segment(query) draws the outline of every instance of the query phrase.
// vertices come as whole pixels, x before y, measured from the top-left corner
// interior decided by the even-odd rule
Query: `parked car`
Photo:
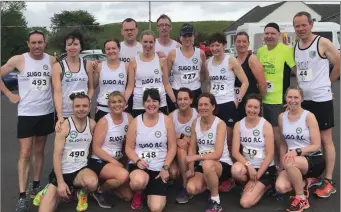
[[[105,54],[103,54],[102,50],[98,49],[100,50],[85,50],[81,52],[80,56],[86,60],[95,61],[97,60],[104,61],[107,59]]]
[[[230,49],[225,49],[225,54],[228,54],[234,57],[236,57],[236,52],[234,48],[228,48]]]
[[[11,90],[17,90],[18,88],[18,83],[17,72],[12,72],[7,75],[2,77],[2,81],[3,80],[6,87]]]

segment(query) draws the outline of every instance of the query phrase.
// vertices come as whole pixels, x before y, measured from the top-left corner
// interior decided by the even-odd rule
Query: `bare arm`
[[[188,156],[191,156],[196,155],[197,145],[197,140],[196,133],[195,129],[196,123],[198,119],[195,119],[192,124],[191,131],[190,145],[188,149]],[[194,170],[194,162],[193,162],[188,165],[189,169],[190,170]]]
[[[63,118],[62,109],[62,94],[61,79],[61,75],[60,77],[61,71],[61,67],[59,63],[57,63],[53,65],[52,70],[52,82],[54,93],[53,99],[54,97],[54,102],[58,118],[58,119],[62,119]]]
[[[266,93],[267,84],[265,78],[264,70],[262,65],[256,56],[252,55],[251,55],[248,62],[249,62],[249,66],[258,83],[258,88],[261,96],[263,99]]]
[[[102,65],[102,63],[98,64],[98,65],[94,71],[93,77],[94,79],[94,89],[98,87],[99,83],[100,73]]]
[[[174,159],[174,158],[176,154],[177,147],[176,142],[174,125],[172,119],[171,119],[167,116],[163,116],[165,117],[165,121],[167,133],[167,148],[168,146],[167,155],[164,164],[165,165],[170,166],[170,165]]]
[[[311,142],[311,144],[301,149],[302,151],[302,155],[306,155],[310,154],[319,150],[321,146],[320,132],[317,120],[316,121],[315,115],[310,112],[309,111],[307,117],[306,122],[308,129],[309,127],[309,131]]]
[[[91,100],[93,96],[94,92],[94,80],[93,75],[94,71],[92,63],[91,63],[87,61],[86,62],[86,70],[88,74],[88,95],[90,99]]]
[[[174,49],[170,51],[167,57],[167,64],[168,74],[172,72],[172,67],[175,60],[176,52],[176,50]]]
[[[282,112],[279,116],[278,121],[280,132],[280,140],[279,145],[280,161],[280,166],[279,170],[283,170],[283,163],[284,155],[286,154],[287,150],[287,144],[283,136],[283,114]]]
[[[59,132],[56,133],[54,146],[53,163],[54,170],[57,180],[58,184],[60,184],[64,183],[63,175],[62,172],[62,168],[61,159],[64,149],[66,138],[69,132],[69,122],[67,121],[65,121],[62,126],[62,131],[58,133]]]
[[[125,97],[126,102],[127,104],[130,97],[133,92],[133,91],[135,84],[135,79],[136,61],[134,57],[130,60],[128,67],[128,81],[126,90],[124,95]]]
[[[163,73],[162,76],[163,84],[166,91],[166,92],[172,101],[172,102],[176,102],[176,99],[172,88],[169,82],[168,72],[167,65],[167,60],[164,58],[160,58],[160,63],[161,69]]]
[[[2,92],[9,98],[14,95],[5,85],[2,79],[3,76],[5,76],[11,72],[12,72],[16,69],[18,64],[19,64],[24,60],[24,56],[22,55],[18,55],[11,57],[7,62],[7,63],[1,67],[1,74],[0,87]]]
[[[139,158],[135,152],[136,137],[137,135],[136,131],[137,127],[137,119],[135,118],[130,124],[128,128],[128,130],[126,140],[125,152],[128,158],[135,164]]]
[[[204,154],[201,156],[201,160],[214,160],[219,161],[222,156],[225,143],[226,143],[225,136],[226,138],[226,125],[224,121],[220,121],[217,127],[216,138],[215,147],[215,151],[210,153]]]
[[[333,65],[334,66],[330,76],[331,83],[334,83],[340,76],[340,53],[335,47],[330,40],[329,40],[325,38],[321,38],[320,41],[321,41],[320,44],[322,46],[322,50],[324,50],[324,54],[327,58]]]
[[[238,61],[234,57],[230,57],[228,63],[229,61],[229,66],[230,66],[241,83],[240,93],[239,94],[238,98],[242,99],[244,96],[248,88],[249,84],[247,77],[241,66]]]
[[[233,132],[232,149],[232,154],[233,158],[244,165],[245,165],[247,161],[244,156],[240,153],[240,122],[237,122],[234,127]]]
[[[209,74],[205,64],[206,62],[206,56],[203,50],[200,50],[201,65],[200,78],[200,82],[202,83],[207,80],[209,79]]]
[[[263,162],[257,172],[258,172],[258,176],[262,176],[268,168],[274,158],[274,150],[275,152],[274,145],[274,138],[273,129],[270,123],[266,121],[264,124],[263,130],[264,134],[265,142],[265,151],[266,155]]]

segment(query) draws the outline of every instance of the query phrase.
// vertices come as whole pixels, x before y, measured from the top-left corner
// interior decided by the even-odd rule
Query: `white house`
[[[258,6],[252,9],[224,30],[227,39],[227,43],[226,48],[230,48],[234,46],[234,36],[238,27],[239,26],[245,23],[253,23],[264,22],[262,23],[271,22],[292,22],[293,18],[295,14],[301,11],[305,11],[311,14],[313,19],[318,22],[323,21],[331,21],[336,22],[340,25],[340,18],[339,20],[340,10],[340,5],[330,4],[307,4],[303,2],[287,2],[285,1],[262,7]]]

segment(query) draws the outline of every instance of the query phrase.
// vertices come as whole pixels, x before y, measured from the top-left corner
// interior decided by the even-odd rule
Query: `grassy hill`
[[[200,32],[206,34],[211,34],[217,32],[221,32],[229,26],[234,21],[199,21],[197,22],[189,22],[193,25],[197,32]],[[121,35],[121,23],[111,23],[113,24],[109,24],[100,26],[101,30],[99,42],[103,43],[106,39],[117,38],[120,40],[124,39]],[[171,38],[175,39],[179,36],[179,32],[181,27],[185,22],[173,22],[172,25]],[[139,30],[138,40],[140,39],[140,35],[142,31],[149,29],[149,23],[147,22],[139,22],[137,23]],[[157,28],[156,23],[152,23],[151,28],[156,35],[157,35]]]
[[[111,39],[116,38],[120,40],[124,40],[121,34],[121,23],[110,23],[112,24],[100,25],[100,29],[96,36],[97,38],[96,49],[103,48],[103,44],[107,39]],[[232,21],[198,21],[196,22],[190,22],[194,27],[196,31],[201,33],[201,35],[209,35],[216,32],[221,32],[234,22]],[[172,25],[171,37],[176,40],[178,39],[181,26],[186,22],[173,22]],[[139,34],[137,38],[140,41],[140,34],[145,30],[149,29],[149,22],[138,22],[137,25],[139,29]],[[51,54],[55,53],[60,54],[60,49],[55,47],[51,46],[47,48],[47,52]],[[151,28],[154,33],[158,36],[157,31],[156,23],[152,23]],[[200,36],[200,39],[205,39],[205,36]],[[199,37],[197,40],[198,41]]]

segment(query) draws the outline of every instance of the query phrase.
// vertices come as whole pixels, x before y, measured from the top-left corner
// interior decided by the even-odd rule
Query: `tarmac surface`
[[[15,211],[16,202],[19,194],[18,188],[17,165],[19,147],[19,143],[16,137],[17,119],[17,106],[10,103],[6,96],[2,95],[1,100],[1,174],[1,212],[11,212]],[[333,138],[336,149],[336,161],[334,174],[333,178],[337,185],[337,193],[326,199],[319,199],[311,195],[309,196],[310,208],[304,211],[311,212],[318,212],[323,211],[336,212],[340,212],[340,193],[339,189],[340,181],[340,80],[333,85],[334,98],[334,111],[335,127],[333,130]],[[221,201],[225,211],[239,212],[243,211],[264,212],[285,211],[286,207],[290,204],[289,198],[290,194],[285,195],[283,199],[279,200],[276,197],[269,195],[264,196],[260,202],[251,209],[242,209],[239,205],[240,193],[235,189],[230,192],[220,194]],[[167,204],[165,212],[174,212],[205,211],[209,194],[206,192],[196,196],[186,204],[177,204],[175,199],[179,191],[179,183],[175,183],[169,190],[167,197]],[[111,209],[104,209],[100,208],[92,197],[89,197],[89,206],[87,211],[91,212],[120,211],[124,212],[129,211],[133,211],[129,204],[115,197],[111,198],[115,206]],[[51,171],[52,167],[53,144],[54,134],[50,134],[45,151],[45,162],[42,173],[41,180],[41,184],[45,186],[48,181],[48,175]],[[59,205],[57,211],[69,212],[76,211],[77,201],[66,203],[62,201]],[[32,206],[30,211],[33,212],[37,211],[37,207]],[[142,211],[149,211],[145,203]],[[93,103],[92,117],[94,115],[95,100]],[[31,172],[29,182],[33,181]],[[292,84],[295,84],[295,78],[292,78]]]

